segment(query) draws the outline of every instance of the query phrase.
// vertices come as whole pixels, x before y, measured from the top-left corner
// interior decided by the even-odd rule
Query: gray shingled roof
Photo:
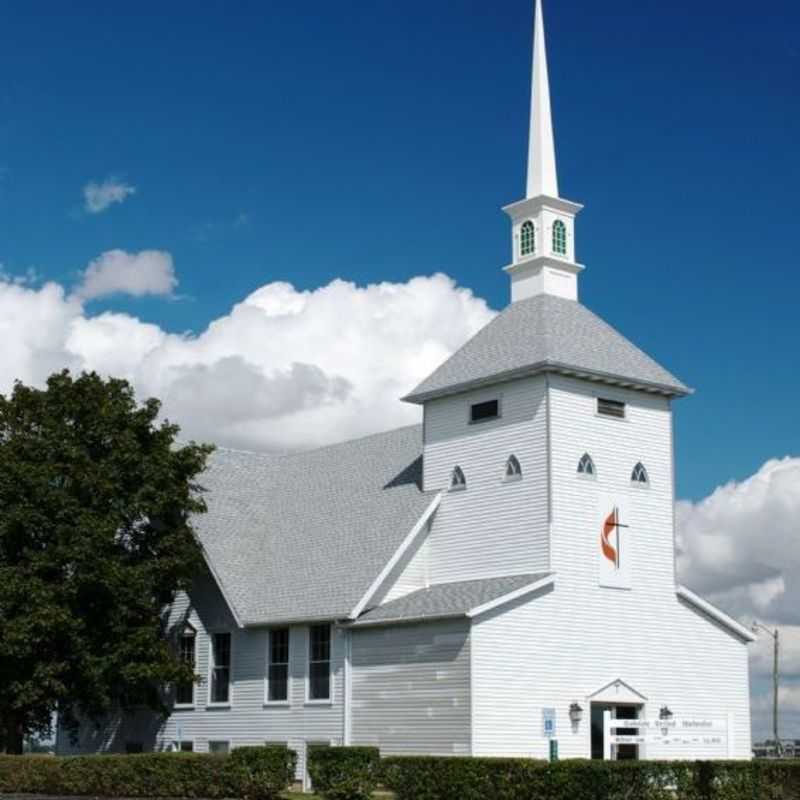
[[[367,611],[353,623],[351,627],[463,616],[469,611],[547,577],[550,573],[542,573],[484,579],[433,585]]]
[[[209,511],[193,521],[213,570],[242,624],[341,618],[350,613],[434,498],[420,490],[422,441],[420,426],[412,426],[304,453],[277,456],[220,449],[214,453],[201,480]]]
[[[404,400],[419,403],[434,397],[454,393],[500,380],[550,370],[571,372],[614,383],[638,386],[671,395],[686,395],[690,390],[676,378],[609,325],[578,302],[548,295],[539,295],[510,305],[412,391]]]

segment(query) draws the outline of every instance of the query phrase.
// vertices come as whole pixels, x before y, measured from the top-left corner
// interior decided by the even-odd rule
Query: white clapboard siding
[[[300,625],[290,628],[290,703],[286,706],[265,705],[267,629],[237,629],[214,583],[209,578],[197,583],[189,597],[181,593],[170,612],[172,624],[187,618],[197,631],[197,670],[203,681],[195,686],[195,705],[193,709],[177,709],[165,720],[154,722],[153,715],[142,713],[127,717],[121,724],[115,720],[100,728],[105,735],[94,734],[92,724],[81,726],[81,740],[77,747],[69,743],[66,734],[59,734],[59,752],[125,752],[125,741],[142,741],[146,750],[164,750],[178,739],[178,725],[183,740],[193,740],[195,752],[207,752],[209,741],[223,740],[231,742],[231,747],[269,743],[285,743],[298,753],[298,779],[304,775],[306,742],[341,743],[343,735],[343,683],[344,633],[336,627],[332,629],[332,678],[333,702],[327,705],[306,704],[308,627]],[[207,706],[210,636],[212,631],[230,631],[232,635],[232,700],[230,708],[212,708]]]
[[[545,378],[530,378],[500,385],[492,389],[466,393],[428,402],[425,411],[424,480],[426,490],[448,490],[453,469],[457,464],[464,471],[467,483],[466,491],[446,492],[434,520],[430,537],[429,574],[431,584],[504,575],[547,571],[549,563],[547,520],[547,470]],[[500,398],[502,417],[497,420],[475,424],[468,424],[471,404],[494,398]],[[522,469],[522,481],[505,481],[506,461],[512,453],[519,459]]]
[[[469,624],[463,619],[393,627],[354,630],[352,636],[352,741],[354,745],[378,746],[384,754],[408,754],[463,755],[469,752],[470,724]]]
[[[557,577],[553,591],[477,620],[472,633],[473,677],[473,742],[476,754],[547,756],[547,744],[542,735],[542,707],[556,708],[561,757],[585,757],[590,753],[589,695],[619,678],[646,697],[644,714],[652,718],[665,703],[678,716],[733,713],[736,756],[749,757],[750,739],[747,648],[738,637],[681,601],[675,594],[671,409],[666,399],[635,392],[602,388],[567,378],[552,378],[551,397],[553,492],[552,556]],[[603,492],[626,498],[631,510],[625,556],[632,559],[631,590],[602,588],[598,580],[598,496]],[[609,419],[596,415],[596,396],[628,402],[626,420]],[[593,480],[576,475],[577,462],[586,451],[592,456],[598,473]],[[638,460],[647,468],[651,484],[645,488],[631,485],[631,473]],[[584,722],[574,731],[568,720],[569,705],[577,700],[584,708]],[[720,757],[720,752],[694,747],[691,757]],[[647,756],[660,756],[653,747]]]
[[[658,608],[639,609],[599,604],[595,610],[582,603],[572,590],[557,583],[551,593],[492,613],[474,624],[471,637],[473,680],[473,741],[474,755],[547,757],[548,745],[542,734],[542,708],[555,708],[560,757],[588,757],[590,753],[590,695],[619,678],[646,697],[643,716],[654,718],[665,703],[678,716],[711,716],[732,712],[734,721],[735,758],[750,757],[750,730],[747,649],[727,631],[672,596],[666,594]],[[728,755],[716,748],[695,747],[683,754],[650,749],[646,757],[720,758]],[[573,730],[568,717],[569,705],[577,701],[584,707],[584,718],[579,728]]]

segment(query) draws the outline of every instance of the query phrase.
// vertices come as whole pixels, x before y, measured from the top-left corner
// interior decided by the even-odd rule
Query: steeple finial
[[[527,199],[542,195],[558,197],[558,185],[550,97],[544,25],[541,0],[536,1],[533,58],[531,111],[527,189]]]

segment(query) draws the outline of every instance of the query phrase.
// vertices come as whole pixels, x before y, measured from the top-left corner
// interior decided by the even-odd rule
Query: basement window
[[[495,399],[471,405],[470,410],[470,423],[472,424],[484,422],[499,418],[500,414],[499,403],[499,399]]]
[[[597,403],[597,412],[599,415],[621,419],[626,418],[626,403],[602,398],[598,398]]]

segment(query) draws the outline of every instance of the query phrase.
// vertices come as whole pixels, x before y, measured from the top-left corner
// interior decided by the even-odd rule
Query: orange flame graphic
[[[601,537],[601,548],[604,556],[618,568],[619,566],[617,549],[611,543],[609,539],[610,534],[618,527],[618,509],[615,507],[611,514],[607,518],[604,522]]]

